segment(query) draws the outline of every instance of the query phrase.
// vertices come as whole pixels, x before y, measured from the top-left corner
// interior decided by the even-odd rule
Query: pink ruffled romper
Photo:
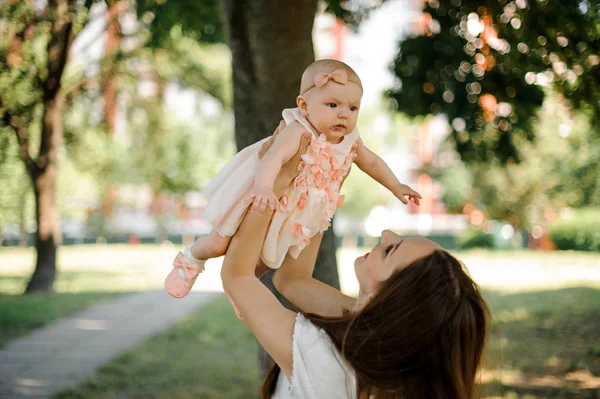
[[[288,252],[295,258],[307,246],[314,235],[327,229],[336,210],[341,204],[343,197],[339,195],[341,183],[348,173],[356,154],[357,142],[359,134],[357,129],[345,136],[340,144],[332,144],[326,141],[325,134],[318,135],[304,116],[299,112],[298,108],[284,110],[282,114],[287,125],[295,121],[300,123],[313,135],[310,144],[299,165],[299,174],[281,197],[279,205],[274,214],[262,251],[261,258],[268,267],[275,269],[280,266]],[[202,192],[208,199],[208,203],[202,215],[221,236],[234,236],[249,206],[243,202],[252,189],[259,162],[258,153],[262,144],[267,141],[268,137],[238,152],[210,182]]]

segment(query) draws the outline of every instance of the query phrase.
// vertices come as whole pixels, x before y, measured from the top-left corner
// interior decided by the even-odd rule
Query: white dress
[[[327,229],[337,208],[341,206],[343,198],[339,193],[341,182],[348,173],[356,154],[357,141],[360,137],[357,129],[346,135],[340,143],[332,144],[326,141],[325,134],[318,135],[304,116],[297,109],[284,109],[282,114],[286,124],[297,121],[313,135],[311,142],[299,165],[300,172],[282,196],[275,212],[260,256],[266,265],[275,269],[280,266],[288,252],[295,258],[309,243],[311,237]],[[247,147],[234,156],[209,183],[202,192],[208,199],[208,203],[202,215],[221,236],[234,236],[249,206],[243,202],[252,189],[256,172],[259,164],[258,153],[262,145],[269,137]]]
[[[355,374],[339,353],[326,333],[299,313],[294,326],[293,341],[293,367],[291,380],[281,371],[278,378],[275,392],[271,399],[357,399]]]

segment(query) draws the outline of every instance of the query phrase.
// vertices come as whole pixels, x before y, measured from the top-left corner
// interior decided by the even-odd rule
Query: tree
[[[491,162],[472,162],[468,169],[459,163],[442,171],[440,179],[444,187],[445,199],[457,210],[470,202],[482,211],[488,219],[508,220],[516,230],[523,228],[530,229],[536,226],[544,228],[556,218],[557,210],[566,207],[600,206],[600,155],[596,149],[600,146],[600,138],[590,128],[590,115],[584,112],[572,112],[562,95],[554,93],[547,96],[539,114],[539,122],[534,131],[536,138],[535,142],[525,141],[516,143],[522,152],[521,162],[504,165],[497,161]],[[460,187],[460,194],[453,192],[456,187]]]
[[[72,102],[81,96],[89,103],[98,105],[104,96],[104,119],[109,132],[113,129],[117,82],[119,89],[132,87],[135,92],[139,79],[148,79],[147,74],[165,80],[180,79],[184,84],[206,90],[224,103],[228,103],[226,69],[207,68],[200,58],[205,57],[207,52],[200,53],[196,43],[170,34],[172,41],[168,51],[153,51],[145,46],[144,29],[125,34],[121,32],[117,19],[123,12],[129,10],[130,2],[111,0],[106,2],[107,12],[99,18],[106,18],[108,34],[105,56],[94,65],[80,65],[68,61],[72,43],[86,25],[90,8],[101,1],[76,2],[69,0],[47,1],[41,9],[33,2],[5,2],[0,5],[0,28],[2,32],[0,40],[0,138],[0,150],[5,153],[13,150],[9,142],[18,142],[18,152],[34,189],[36,204],[36,245],[37,257],[35,271],[26,289],[27,293],[37,291],[51,291],[56,274],[56,249],[61,242],[60,217],[56,201],[58,168],[62,146],[71,151],[70,158],[77,166],[102,163],[97,170],[110,173],[111,152],[96,151],[90,158],[85,144],[98,138],[98,120],[92,122],[90,129],[79,129],[87,123],[76,123],[65,127],[65,115],[69,115]],[[120,46],[121,38],[128,40],[128,50]],[[38,152],[32,155],[33,146],[39,146]],[[106,142],[102,142],[102,149],[111,145]],[[152,66],[143,70],[140,65]]]
[[[396,101],[398,110],[412,116],[434,113],[446,113],[452,125],[452,140],[464,161],[490,161],[496,158],[502,163],[521,160],[519,145],[524,140],[533,140],[532,121],[544,99],[543,86],[551,86],[553,90],[564,95],[573,107],[591,110],[593,127],[600,128],[600,24],[597,15],[599,5],[597,1],[584,1],[484,0],[427,0],[421,20],[416,24],[415,35],[401,43],[392,69],[402,83],[387,94]]]
[[[66,99],[62,86],[62,80],[72,42],[88,20],[88,3],[82,6],[80,2],[69,0],[50,0],[41,11],[37,11],[34,5],[29,2],[3,2],[1,7],[3,38],[0,45],[0,109],[2,113],[2,134],[15,134],[19,145],[19,153],[34,189],[36,209],[36,247],[37,257],[35,270],[25,292],[51,291],[56,272],[56,250],[62,241],[56,199],[56,183],[58,150],[63,134],[62,120]],[[31,147],[37,144],[40,148],[35,156],[31,156]],[[44,48],[43,52],[37,51]]]
[[[235,130],[237,149],[241,149],[271,134],[281,119],[282,108],[294,107],[303,70],[314,61],[312,34],[313,23],[317,10],[317,0],[301,0],[293,2],[283,2],[271,0],[257,0],[245,2],[237,2],[230,0],[220,0],[221,11],[232,55],[233,83],[233,105],[235,116]],[[339,289],[339,278],[337,274],[336,246],[333,230],[329,229],[325,233],[319,252],[314,276],[322,281]],[[345,2],[330,0],[327,4],[327,9],[351,24],[358,24],[375,6],[348,9],[342,6]],[[260,354],[262,376],[272,363],[262,350]],[[269,273],[263,281],[275,292],[270,279]]]
[[[313,23],[317,9],[317,0],[302,0],[291,3],[263,0],[248,2],[236,2],[228,0],[220,0],[222,13],[232,54],[233,90],[233,105],[235,116],[235,132],[237,146],[239,150],[271,134],[281,119],[281,109],[294,106],[303,70],[314,61],[312,34]],[[328,271],[320,275],[321,279],[331,285],[339,288],[339,279],[336,268],[335,245],[332,229],[328,229],[324,237],[319,252],[318,269]],[[262,376],[274,362],[262,349],[259,354]],[[275,293],[269,273],[262,281]]]

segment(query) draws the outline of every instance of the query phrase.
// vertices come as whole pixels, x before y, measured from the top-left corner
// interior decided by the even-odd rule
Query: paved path
[[[122,295],[113,301],[91,307],[68,318],[42,328],[30,335],[14,341],[0,351],[0,399],[48,398],[54,393],[70,386],[82,378],[93,375],[99,367],[124,351],[134,347],[151,336],[167,328],[188,313],[204,305],[220,294],[204,292],[193,292],[183,299],[173,299],[161,290]]]

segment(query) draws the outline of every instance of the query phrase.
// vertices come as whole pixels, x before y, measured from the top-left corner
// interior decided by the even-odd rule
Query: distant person
[[[289,253],[273,277],[274,285],[281,294],[300,309],[300,313],[295,313],[283,307],[269,290],[255,277],[255,269],[268,236],[272,212],[269,208],[264,214],[247,212],[226,253],[221,274],[224,287],[238,306],[238,313],[276,363],[266,377],[261,388],[261,399],[371,399],[471,399],[477,396],[477,379],[486,345],[489,326],[489,312],[477,285],[468,275],[459,261],[432,241],[420,237],[404,239],[389,231],[383,231],[381,243],[353,262],[359,286],[358,298],[353,298],[311,277],[319,248],[318,240],[313,240],[296,258]],[[273,187],[276,194],[281,195],[296,177],[305,145],[301,145],[296,155],[282,167]]]
[[[296,258],[309,243],[320,243],[323,232],[330,227],[332,217],[344,198],[339,195],[341,186],[353,163],[389,190],[406,205],[411,198],[418,206],[421,196],[405,184],[401,184],[385,162],[363,144],[356,127],[363,90],[361,81],[355,71],[343,62],[332,60],[319,60],[308,66],[303,74],[296,108],[282,110],[285,127],[280,126],[269,151],[260,160],[258,155],[261,145],[272,138],[266,138],[240,151],[216,176],[202,192],[210,199],[202,215],[212,226],[211,232],[177,254],[171,271],[165,281],[165,288],[170,295],[180,298],[188,294],[199,273],[203,271],[206,260],[224,255],[232,237],[236,232],[250,204],[254,210],[264,211],[268,208],[274,212],[267,237],[262,247],[261,259],[266,266],[273,269],[279,268],[287,254]],[[298,151],[302,136],[310,133],[310,144],[298,167],[299,173],[279,198],[273,191],[273,185],[282,165]]]

